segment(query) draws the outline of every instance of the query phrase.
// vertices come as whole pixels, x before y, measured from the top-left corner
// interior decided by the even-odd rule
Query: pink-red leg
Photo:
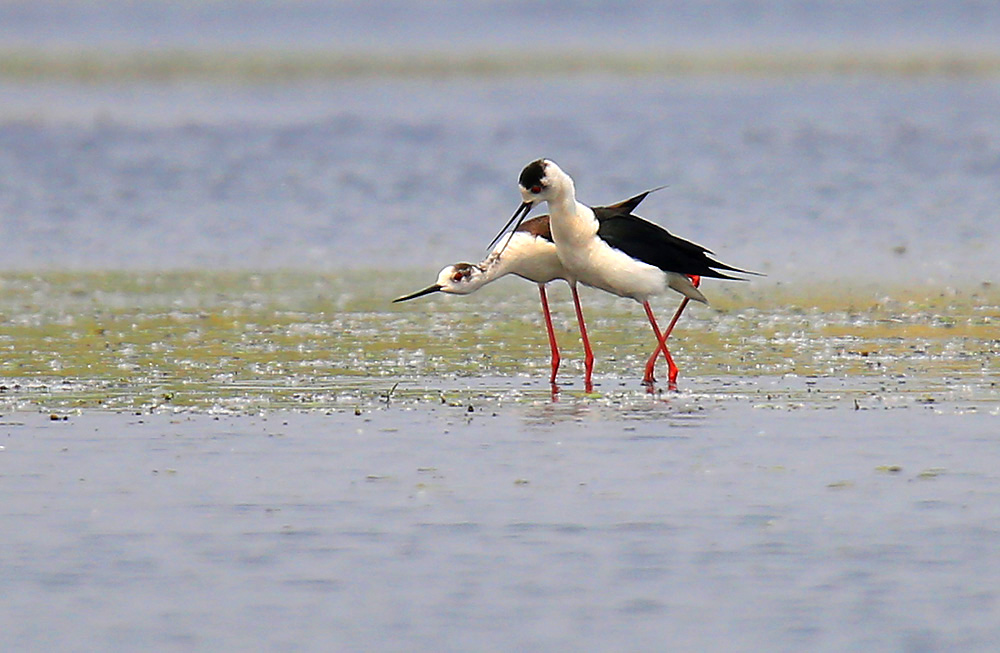
[[[676,324],[685,308],[691,299],[685,296],[664,333],[664,340],[670,336]],[[696,275],[688,275],[693,284],[696,288],[700,286],[700,276]]]
[[[672,318],[665,332],[663,332],[662,337],[657,333],[658,346],[652,353],[647,361],[644,379],[643,383],[651,383],[655,381],[653,373],[656,360],[662,350],[664,356],[668,364],[669,374],[675,375],[668,378],[672,384],[676,378],[676,367],[673,363],[672,358],[666,348],[665,344],[678,320],[689,302],[689,298],[685,297],[682,301]],[[646,305],[647,316],[651,315],[651,309]],[[658,342],[662,340],[663,346],[661,347]],[[657,330],[654,326],[654,334]]]
[[[660,352],[665,350],[665,346],[661,348],[658,344],[646,362],[646,375],[643,379],[643,383],[651,383],[657,379],[653,379],[653,366],[656,365],[656,357],[660,355]],[[667,330],[663,332],[663,342],[666,343],[677,322],[684,310],[690,300],[686,297],[681,301],[681,305],[677,307],[677,310],[667,326]],[[667,362],[667,366],[670,367],[671,359],[669,354],[665,354],[664,357]]]
[[[654,382],[653,369],[657,356],[662,351],[667,361],[669,370],[668,382],[670,386],[675,386],[679,371],[673,361],[666,346],[666,342],[690,300],[689,298],[684,297],[662,336],[657,333],[658,347],[652,354],[647,362],[644,383],[650,383]],[[688,275],[694,286],[699,288],[700,282],[700,275]],[[649,305],[645,306],[647,314],[654,325],[654,332],[658,331]]]
[[[594,365],[594,356],[590,345],[577,288],[575,283],[570,283],[577,318],[585,353],[585,391],[589,393],[593,392],[592,377],[592,373]]]
[[[551,356],[551,372],[550,383],[555,386],[557,373],[560,363],[560,356],[552,322],[544,283],[539,285],[539,290],[542,308],[550,346]]]
[[[653,370],[658,353],[662,351],[668,364],[670,386],[674,385],[678,372],[678,370],[672,358],[666,345],[666,335],[661,335],[661,333],[651,308],[648,302],[642,303],[657,340],[658,348],[649,359],[646,366],[643,383],[652,384],[654,380],[653,375]]]

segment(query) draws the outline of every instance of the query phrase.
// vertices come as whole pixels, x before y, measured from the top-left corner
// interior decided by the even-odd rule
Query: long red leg
[[[551,354],[551,372],[550,383],[555,386],[557,372],[560,364],[560,356],[552,322],[544,284],[538,284],[539,288],[541,303],[549,341]]]
[[[594,355],[590,345],[577,288],[575,283],[570,283],[571,287],[578,323],[585,352],[585,391],[589,393],[593,392],[592,377],[592,373],[594,365]]]
[[[658,346],[658,350],[654,352],[647,363],[643,382],[647,384],[653,384],[653,368],[659,351],[662,351],[668,364],[670,384],[673,385],[678,374],[678,370],[672,358],[666,345],[666,340],[667,334],[661,335],[661,333],[651,308],[648,302],[642,303],[657,340]]]
[[[690,300],[688,297],[684,297],[667,328],[664,334],[664,339],[668,338],[686,306]],[[688,275],[693,284],[696,288],[700,286],[700,276],[696,275]]]
[[[661,347],[658,342],[657,348],[653,351],[648,360],[646,366],[646,372],[644,378],[644,383],[651,383],[655,381],[653,372],[656,360],[661,351],[665,351],[665,347]],[[686,296],[682,301],[671,320],[666,331],[662,335],[663,344],[668,339],[674,327],[689,301]],[[669,367],[672,361],[668,353],[665,356]],[[647,316],[650,310],[647,306]]]
[[[670,356],[665,344],[672,332],[675,326],[690,300],[687,296],[684,298],[676,311],[661,338],[658,337],[659,343],[662,347],[658,346],[651,356],[647,363],[644,383],[652,383],[653,379],[653,368],[656,359],[660,351],[663,351],[668,364],[669,372],[668,382],[672,386],[676,384],[676,379],[678,375],[678,371]],[[694,286],[699,288],[700,282],[700,276],[696,275],[688,275]],[[647,315],[651,315],[651,309],[647,308]]]

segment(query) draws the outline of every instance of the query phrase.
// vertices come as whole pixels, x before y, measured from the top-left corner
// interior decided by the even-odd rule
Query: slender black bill
[[[530,211],[533,205],[531,202],[523,202],[518,208],[512,217],[490,243],[487,249],[492,249],[511,225],[515,223],[514,230],[518,228],[523,220]]]
[[[436,292],[442,291],[442,285],[435,284],[424,289],[416,292],[409,295],[403,296],[393,300],[393,303],[403,302]]]

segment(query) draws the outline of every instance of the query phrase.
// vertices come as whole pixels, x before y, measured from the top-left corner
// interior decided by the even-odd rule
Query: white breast
[[[624,253],[611,247],[597,237],[583,247],[560,251],[564,266],[582,283],[620,296],[632,298],[642,303],[653,296],[663,293],[666,289],[666,275],[658,268],[636,260]]]
[[[667,286],[666,275],[658,268],[639,261],[618,250],[611,247],[597,236],[598,223],[591,209],[577,203],[577,212],[561,212],[553,208],[551,222],[558,256],[568,274],[582,283],[620,296],[633,298],[641,302],[665,291]]]

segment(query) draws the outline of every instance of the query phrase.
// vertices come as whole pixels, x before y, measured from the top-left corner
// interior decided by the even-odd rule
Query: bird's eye
[[[535,185],[530,188],[530,192],[534,194],[538,194],[540,193],[542,189],[540,185]]]
[[[453,282],[457,282],[461,281],[464,277],[464,273],[456,271],[451,277]]]

